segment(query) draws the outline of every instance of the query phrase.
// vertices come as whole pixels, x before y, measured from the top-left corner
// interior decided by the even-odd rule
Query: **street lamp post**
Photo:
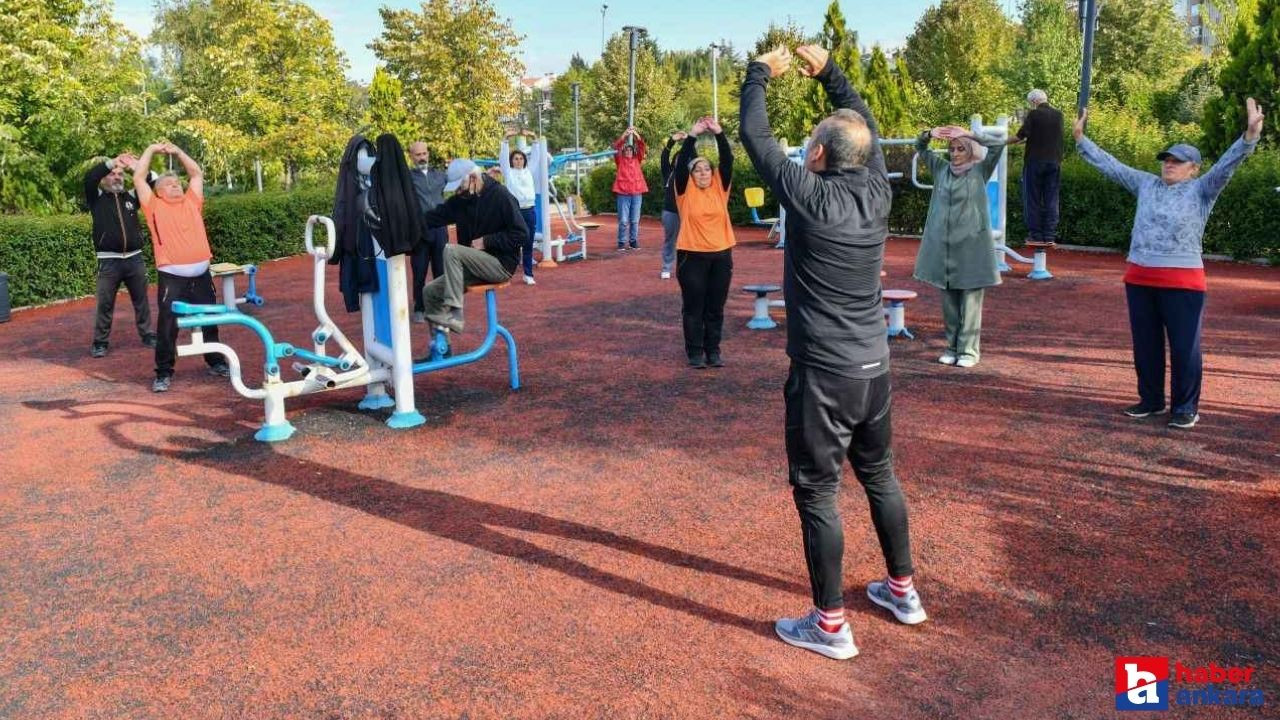
[[[572,83],[571,88],[571,92],[574,109],[574,150],[575,154],[581,154],[579,118],[580,83]],[[575,159],[574,164],[576,194],[581,197],[580,184],[580,174],[579,161]]]
[[[1097,0],[1081,0],[1080,7],[1080,19],[1084,36],[1084,41],[1079,93],[1077,105],[1077,117],[1087,107],[1090,95],[1094,38],[1097,21]]]
[[[721,45],[713,42],[710,46],[711,54],[712,90],[713,117],[718,123],[718,64],[719,52],[723,49]]]
[[[602,4],[601,9],[602,24],[601,27],[601,58],[604,55],[606,47],[606,25],[605,21],[608,4]]]
[[[639,38],[648,32],[645,28],[637,26],[626,26],[622,29],[629,33],[629,83],[628,106],[628,128],[634,127],[635,85],[635,74],[636,54]],[[634,145],[633,136],[628,135],[627,142],[629,147]]]

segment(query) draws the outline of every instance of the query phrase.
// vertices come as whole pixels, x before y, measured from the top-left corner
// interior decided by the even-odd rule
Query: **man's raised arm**
[[[871,147],[866,166],[872,172],[887,175],[887,169],[879,141],[880,135],[877,122],[869,107],[857,91],[851,86],[843,72],[831,59],[827,50],[817,45],[805,45],[797,48],[796,53],[806,65],[801,67],[801,73],[812,77],[822,83],[830,101],[835,108],[852,110],[864,118],[871,136]]]
[[[818,182],[816,176],[793,163],[782,150],[770,127],[765,104],[766,87],[770,79],[784,73],[790,66],[789,50],[780,47],[757,58],[748,65],[740,96],[740,137],[747,153],[761,178],[775,197],[788,204],[796,197],[805,193],[807,186]]]

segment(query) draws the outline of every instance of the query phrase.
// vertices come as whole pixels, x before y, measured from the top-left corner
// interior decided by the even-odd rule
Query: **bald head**
[[[427,144],[422,141],[415,141],[410,146],[408,151],[410,158],[415,165],[424,166],[429,163],[430,154]]]
[[[813,132],[806,158],[806,167],[815,172],[859,167],[865,163],[870,154],[871,144],[871,134],[864,118],[854,110],[840,109],[820,122]]]

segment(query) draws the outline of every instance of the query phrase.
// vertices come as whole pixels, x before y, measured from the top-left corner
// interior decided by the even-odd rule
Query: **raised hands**
[[[688,137],[688,133],[681,131],[677,131],[670,136],[672,141],[677,143],[682,142]]]
[[[1073,126],[1073,136],[1076,141],[1083,139],[1088,112],[1087,107],[1082,109]]]
[[[507,128],[504,133],[504,139],[508,139],[516,136],[522,133],[513,128]]]
[[[137,162],[137,158],[130,153],[125,152],[118,155],[114,160],[116,165],[128,171],[133,171]]]
[[[1245,134],[1245,139],[1250,142],[1257,140],[1260,136],[1264,119],[1265,117],[1254,98],[1249,97],[1246,101],[1246,120],[1247,124]]]
[[[713,118],[705,118],[706,128],[716,135],[722,134],[723,130],[721,125]]]
[[[763,63],[769,67],[771,77],[778,77],[787,71],[791,65],[791,54],[783,45],[778,47],[766,53],[755,58],[755,61]]]
[[[688,134],[696,137],[707,131],[708,127],[706,117],[701,117],[692,125]]]
[[[933,138],[947,140],[964,137],[971,137],[971,133],[967,129],[957,126],[939,126],[930,130],[930,136]]]
[[[797,68],[802,75],[809,77],[815,77],[824,69],[829,59],[829,51],[818,44],[797,46],[795,52],[804,63]]]

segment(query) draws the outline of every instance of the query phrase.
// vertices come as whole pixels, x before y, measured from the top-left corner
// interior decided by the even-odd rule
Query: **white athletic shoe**
[[[835,633],[826,632],[818,624],[818,611],[815,607],[809,614],[799,618],[784,618],[776,621],[775,630],[779,637],[788,644],[815,652],[833,659],[843,660],[855,657],[858,653],[851,630],[847,622]]]
[[[922,623],[928,618],[923,608],[917,592],[913,589],[902,597],[895,596],[889,588],[887,580],[868,583],[867,596],[872,602],[891,611],[900,622],[911,625]]]
[[[958,358],[954,353],[947,351],[942,354],[938,359],[938,362],[945,365],[953,366],[957,364]]]
[[[668,271],[663,270],[660,274],[660,278],[666,280],[667,280],[671,278],[671,273]]]
[[[958,358],[956,362],[956,366],[963,368],[972,368],[978,364],[978,359],[966,355]]]
[[[523,280],[524,284],[532,286],[532,285],[536,285],[536,280],[531,276],[527,274],[523,276]]]

